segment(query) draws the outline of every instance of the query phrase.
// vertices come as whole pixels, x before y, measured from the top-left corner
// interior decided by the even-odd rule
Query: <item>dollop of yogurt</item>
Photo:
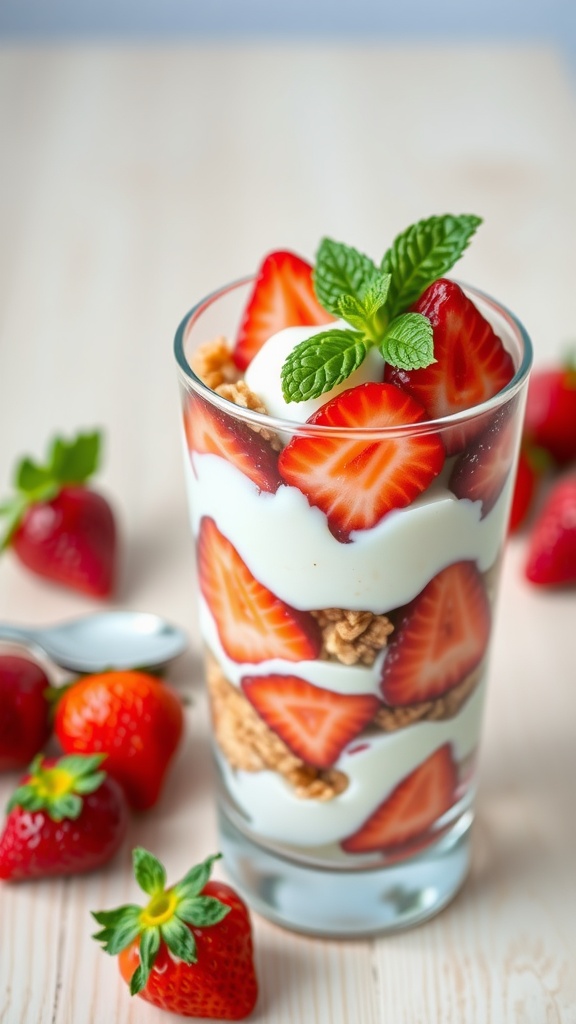
[[[288,327],[271,336],[254,357],[246,370],[245,377],[246,383],[251,390],[261,398],[270,416],[302,423],[328,401],[343,391],[366,382],[379,382],[383,380],[384,370],[383,359],[377,349],[370,349],[360,367],[339,385],[317,398],[299,402],[286,402],[282,393],[281,378],[281,369],[286,358],[297,344],[329,329],[354,330],[344,321],[336,321],[332,324],[325,324],[314,327]]]

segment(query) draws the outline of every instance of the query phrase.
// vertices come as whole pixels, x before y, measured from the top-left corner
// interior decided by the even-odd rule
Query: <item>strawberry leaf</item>
[[[221,859],[222,854],[218,853],[207,858],[200,864],[192,868],[174,888],[175,894],[182,900],[197,896],[202,890],[210,878],[212,867],[215,861]]]
[[[140,887],[149,895],[154,895],[164,890],[166,883],[166,873],[164,867],[159,860],[150,853],[141,847],[138,847],[133,850],[133,866],[136,879]]]
[[[344,381],[361,365],[368,351],[368,345],[359,332],[335,329],[317,334],[296,346],[284,362],[281,373],[282,388],[284,397],[287,402],[299,402],[318,397]]]
[[[16,492],[13,497],[0,506],[0,517],[5,517],[5,528],[0,543],[0,552],[10,544],[11,539],[28,507],[38,503],[50,501],[57,496],[63,486],[74,484],[83,485],[98,468],[101,444],[101,435],[98,430],[90,433],[80,434],[70,441],[57,437],[51,442],[47,463],[41,464],[26,455],[17,465],[14,474],[14,486]]]
[[[321,243],[316,258],[316,263],[313,276],[315,292],[319,302],[328,312],[338,315],[338,299],[344,294],[349,294],[361,299],[364,288],[378,272],[373,260],[351,247],[324,237]]]
[[[27,781],[17,788],[10,800],[8,806],[9,811],[18,806],[33,812],[42,811],[54,821],[58,822],[67,819],[76,820],[81,813],[83,808],[83,796],[98,789],[106,777],[106,773],[97,770],[106,755],[68,755],[60,758],[47,767],[43,755],[39,754],[34,759],[29,769]]]
[[[132,977],[130,984],[130,993],[134,995],[141,991],[146,985],[157,954],[160,946],[160,929],[157,927],[151,927],[144,930],[141,934],[139,951],[140,957],[140,964]]]
[[[112,956],[116,955],[133,942],[141,932],[142,928],[140,917],[140,908],[136,906],[124,908],[123,916],[116,921],[114,927],[107,927],[92,936],[104,944],[105,950]]]
[[[58,437],[53,440],[49,458],[49,470],[53,478],[61,484],[81,484],[92,475],[98,469],[101,439],[100,433],[96,431],[88,434],[80,434],[70,442]]]
[[[418,313],[406,313],[395,318],[388,328],[380,345],[380,350],[385,360],[397,367],[408,370],[425,367],[436,361],[433,355],[433,329],[430,320],[426,317]]]
[[[183,900],[178,907],[178,916],[184,921],[197,927],[208,927],[221,921],[230,912],[230,907],[214,897],[206,896],[199,896]]]
[[[429,284],[446,273],[461,256],[482,219],[473,215],[448,215],[436,216],[415,223],[397,237],[382,259],[381,270],[392,275],[392,279],[386,306],[389,319],[393,318],[416,301]]]
[[[161,936],[172,953],[180,959],[187,963],[195,963],[197,960],[196,945],[195,939],[192,933],[181,920],[177,918],[173,918],[160,927]]]

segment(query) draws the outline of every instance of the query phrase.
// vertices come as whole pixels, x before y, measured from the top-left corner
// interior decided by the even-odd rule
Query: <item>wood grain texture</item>
[[[172,337],[180,317],[202,294],[253,269],[264,251],[289,246],[311,257],[322,234],[343,238],[377,257],[395,233],[417,218],[445,210],[478,212],[486,222],[458,269],[459,276],[496,295],[521,316],[533,336],[540,364],[556,356],[574,333],[574,239],[576,235],[576,138],[573,88],[554,54],[543,49],[476,48],[229,47],[8,49],[0,50],[0,485],[4,495],[19,452],[41,453],[51,433],[102,424],[108,437],[100,488],[114,499],[123,531],[123,560],[116,604],[163,613],[191,631],[191,651],[173,668],[170,679],[190,697],[187,738],[157,811],[133,820],[128,843],[109,870],[87,878],[0,888],[0,1024],[158,1024],[166,1015],[128,996],[113,961],[96,949],[89,910],[132,900],[129,848],[139,842],[161,855],[172,878],[217,845],[194,595],[194,565],[184,493]],[[295,936],[255,917],[261,999],[254,1019],[263,1024],[559,1024],[576,1023],[576,817],[574,813],[576,677],[575,593],[541,594],[522,582],[523,539],[519,537],[506,552],[486,718],[472,872],[458,899],[435,920],[409,932],[368,942],[324,942]],[[0,563],[0,617],[40,624],[87,611],[97,605],[28,576],[7,554]],[[0,798],[4,803],[15,777],[2,776]]]

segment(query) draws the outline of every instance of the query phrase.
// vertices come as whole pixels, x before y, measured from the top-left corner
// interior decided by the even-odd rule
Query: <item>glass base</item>
[[[435,915],[456,895],[468,872],[470,855],[470,833],[473,815],[468,809],[450,829],[418,855],[382,868],[367,870],[329,870],[299,863],[292,859],[266,849],[249,838],[220,810],[219,815],[220,842],[227,873],[232,883],[253,909],[280,926],[299,932],[320,937],[349,938],[380,934],[415,925]]]

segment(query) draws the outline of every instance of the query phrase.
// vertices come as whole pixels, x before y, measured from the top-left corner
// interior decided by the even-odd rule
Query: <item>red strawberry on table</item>
[[[111,671],[85,677],[63,689],[56,706],[54,731],[64,751],[68,753],[103,753],[107,755],[106,771],[122,785],[131,806],[140,811],[151,807],[159,798],[169,767],[179,745],[183,729],[183,708],[179,695],[156,677],[141,671]]]
[[[335,436],[295,436],[281,453],[279,461],[280,474],[287,483],[300,489],[311,504],[320,508],[327,516],[330,529],[339,540],[346,540],[351,531],[372,528],[389,512],[406,506],[425,490],[441,470],[444,462],[444,449],[438,433],[424,432],[382,440]],[[310,417],[307,423],[337,428],[362,428],[375,430],[423,423],[427,418],[424,408],[398,388],[385,383],[366,383],[348,389],[329,401]]]
[[[381,689],[385,702],[393,706],[401,706],[436,698],[462,681],[483,659],[489,639],[491,617],[487,595],[480,575],[474,563],[464,561],[451,564],[434,577],[404,611],[388,646],[382,673]]]
[[[385,375],[386,380],[399,386],[424,406],[429,417],[434,419],[472,408],[497,394],[513,377],[514,367],[510,356],[488,322],[456,282],[441,278],[430,285],[415,304],[413,310],[427,317],[432,323],[435,362],[424,368],[407,371],[387,364]],[[443,432],[443,439],[449,455],[461,450],[479,428],[473,422]]]
[[[525,575],[531,583],[547,586],[571,584],[576,583],[576,475],[573,474],[559,480],[554,484],[534,525],[529,539]]]
[[[343,849],[350,853],[363,853],[392,850],[408,843],[426,833],[442,815],[448,811],[455,801],[455,795],[458,779],[450,745],[446,744],[438,749],[397,785],[368,819],[355,833],[342,842]]]
[[[516,422],[513,406],[506,406],[495,414],[490,423],[475,440],[473,440],[455,462],[448,485],[458,498],[482,502],[482,519],[490,512],[496,503],[510,474],[516,448],[516,440],[520,425]]]
[[[308,763],[320,768],[327,768],[335,762],[346,746],[373,718],[381,702],[374,696],[366,694],[342,694],[321,688],[299,677],[274,675],[243,677],[242,690],[269,727],[277,734],[296,755]]]
[[[311,326],[329,323],[335,319],[318,303],[314,290],[311,265],[291,252],[278,251],[270,253],[263,261],[258,271],[255,282],[243,316],[233,353],[234,360],[239,369],[244,370],[265,342],[275,333],[289,326]]]
[[[258,663],[273,658],[282,658],[293,662],[317,658],[321,645],[319,627],[311,614],[293,608],[281,600],[255,578],[229,540],[221,533],[213,519],[205,516],[201,523],[198,541],[198,567],[200,588],[214,618],[222,646],[230,658],[238,662]]]
[[[213,406],[197,395],[189,395],[186,400],[184,415],[185,433],[190,450],[201,454],[206,453],[220,456],[233,465],[248,477],[262,491],[275,492],[281,482],[277,463],[278,457],[271,445],[256,432],[236,418]]]
[[[237,1020],[247,1017],[254,1008],[259,992],[254,966],[251,923],[247,908],[235,891],[224,883],[209,880],[213,863],[220,855],[210,857],[187,873],[181,881],[170,887],[166,887],[166,873],[161,863],[146,850],[136,847],[133,857],[136,880],[149,899],[143,908],[132,904],[112,910],[92,912],[101,929],[93,936],[110,955],[119,955],[119,970],[130,987],[130,992],[161,1008],[183,1016]]]
[[[524,435],[529,443],[543,448],[562,466],[576,459],[576,363],[573,358],[567,365],[534,370],[529,383],[524,428]]]
[[[109,861],[119,848],[126,834],[128,818],[128,809],[121,787],[100,768],[105,756],[68,756],[57,759],[45,759],[39,754],[8,804],[9,813],[0,840],[0,878],[13,881],[91,871]]]
[[[47,676],[41,666],[27,657],[0,654],[0,771],[8,771],[26,767],[45,744],[51,732],[50,707],[47,694],[50,684]]]
[[[516,474],[509,525],[510,532],[515,532],[524,524],[531,510],[537,491],[540,480],[547,468],[548,460],[546,453],[541,449],[537,449],[524,442],[520,451]]]
[[[106,597],[112,592],[116,567],[117,541],[115,520],[108,501],[85,484],[97,468],[100,448],[100,434],[80,434],[70,442],[57,438],[53,441],[46,465],[40,465],[25,457],[18,466],[15,477],[16,495],[0,507],[0,514],[8,519],[2,547],[11,547],[21,562],[38,575],[91,596]]]

